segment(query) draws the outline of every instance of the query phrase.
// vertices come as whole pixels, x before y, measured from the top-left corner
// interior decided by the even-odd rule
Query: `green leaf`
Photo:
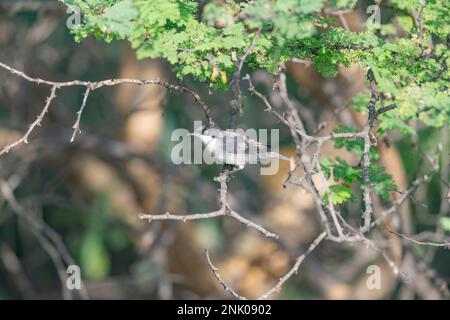
[[[397,108],[379,116],[378,134],[382,136],[393,130],[400,130],[406,134],[414,133],[409,121],[419,120],[428,126],[439,128],[450,122],[449,72],[447,67],[450,62],[449,58],[448,41],[450,30],[450,8],[444,0],[427,0],[422,13],[422,28],[417,27],[411,15],[411,10],[419,11],[421,6],[419,0],[393,0],[389,8],[389,23],[381,25],[381,34],[368,30],[361,32],[350,32],[337,25],[334,17],[322,14],[324,9],[333,10],[353,8],[358,1],[352,0],[302,0],[206,1],[201,15],[197,14],[198,2],[191,0],[65,0],[71,5],[79,7],[83,14],[82,24],[70,30],[78,42],[90,35],[108,41],[125,39],[130,41],[139,58],[164,58],[173,65],[179,78],[190,75],[201,82],[208,82],[213,89],[228,88],[230,78],[237,68],[236,58],[242,57],[253,43],[251,53],[246,56],[245,63],[252,69],[258,68],[277,74],[279,64],[294,58],[306,59],[314,62],[314,67],[325,76],[337,76],[341,68],[356,64],[363,68],[373,70],[377,80],[379,91],[383,93],[384,105],[395,103]],[[366,92],[355,96],[353,107],[359,111],[365,111],[370,95]],[[361,153],[361,141],[343,142],[338,140],[337,145],[350,151]],[[376,159],[377,153],[371,149],[371,158]],[[381,108],[381,101],[376,107]],[[255,41],[257,30],[259,36]]]
[[[87,234],[83,239],[81,245],[80,262],[82,271],[84,276],[89,279],[98,280],[104,279],[108,276],[110,268],[110,261],[108,253],[102,238],[97,232],[93,231]]]
[[[362,139],[358,138],[337,138],[334,140],[335,148],[340,149],[344,148],[348,151],[357,153],[358,155],[362,155],[364,150],[364,143]],[[333,130],[334,133],[357,133],[358,131],[357,129],[350,126],[343,125],[338,127]],[[379,155],[377,151],[373,146],[369,150],[369,155],[370,159],[375,161],[379,159]]]
[[[393,180],[392,176],[385,172],[385,168],[381,166],[374,164],[369,167],[369,179],[371,183],[372,189],[384,199],[388,200],[390,192],[397,190],[397,186]]]
[[[358,168],[354,168],[349,165],[346,161],[341,158],[337,157],[337,163],[333,166],[333,170],[334,178],[336,181],[341,180],[339,179],[344,180],[346,184],[351,185],[354,181],[361,180],[362,178],[362,169]]]
[[[440,223],[442,227],[445,231],[450,232],[450,217],[442,217],[439,222],[440,222]]]
[[[328,179],[329,179],[331,175],[332,165],[333,167],[333,162],[331,159],[327,158],[324,158],[320,160],[321,171],[322,169],[327,180]]]
[[[349,188],[354,182],[359,182],[362,188],[364,182],[363,173],[363,169],[359,167],[352,167],[343,159],[337,156],[336,160],[327,159],[327,158],[321,160],[320,164],[324,174],[327,179],[333,178],[335,182],[343,183],[344,186]],[[372,163],[369,168],[369,179],[372,189],[384,199],[387,200],[390,192],[397,190],[397,187],[390,174],[386,173],[384,167]]]
[[[339,205],[344,203],[350,200],[354,202],[354,197],[352,193],[352,190],[347,186],[339,184],[334,184],[336,185],[331,185],[329,186],[329,190],[331,194],[331,198],[333,202],[333,204]],[[329,202],[329,196],[327,192],[323,195],[323,199],[326,204],[330,203]]]

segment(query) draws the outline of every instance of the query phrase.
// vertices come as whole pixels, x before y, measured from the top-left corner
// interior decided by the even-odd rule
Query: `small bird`
[[[243,134],[231,131],[227,131],[205,125],[203,126],[199,126],[193,133],[187,134],[199,138],[205,146],[206,150],[209,154],[217,163],[234,166],[239,170],[243,169],[246,164],[266,163],[273,159],[291,160],[289,158],[278,153],[270,151],[267,146],[256,141]]]

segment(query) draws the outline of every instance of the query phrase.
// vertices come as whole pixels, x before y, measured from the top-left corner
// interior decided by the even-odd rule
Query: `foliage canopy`
[[[293,0],[215,1],[208,1],[201,9],[195,0],[107,0],[69,0],[68,4],[79,7],[83,15],[83,23],[72,30],[76,40],[80,41],[90,35],[106,41],[119,40],[128,40],[136,51],[138,58],[165,58],[172,64],[178,77],[191,76],[202,82],[208,82],[213,89],[227,89],[240,63],[239,57],[244,57],[244,61],[251,68],[261,68],[276,75],[280,64],[294,58],[312,61],[316,69],[326,77],[338,75],[339,68],[357,64],[374,72],[382,98],[376,104],[377,109],[395,103],[397,108],[381,115],[377,132],[381,136],[397,128],[407,135],[416,133],[410,125],[411,120],[419,120],[428,126],[441,127],[450,122],[450,98],[448,94],[448,46],[450,23],[450,9],[445,0],[392,0],[381,7],[381,24],[375,28],[368,22],[362,32],[351,32],[340,26],[333,12],[356,7],[358,0]],[[350,187],[353,181],[363,182],[362,170],[350,167],[343,159],[324,159],[322,166],[329,178],[333,170],[335,179],[342,182],[330,187],[334,203],[340,204],[353,198]],[[392,179],[380,166],[372,165],[370,173],[374,190],[383,197],[396,188]],[[335,146],[362,155],[364,141],[347,139],[336,139]],[[361,93],[354,98],[353,107],[360,111],[365,111],[369,98],[367,94]],[[334,132],[357,132],[355,128],[339,127]],[[378,152],[374,148],[369,151],[371,160],[378,160]]]
[[[324,76],[336,76],[339,66],[348,67],[352,62],[373,70],[377,79],[386,104],[397,102],[398,109],[383,116],[380,128],[381,134],[395,128],[411,133],[410,127],[403,121],[418,118],[427,125],[439,127],[450,121],[450,99],[448,93],[448,47],[450,20],[450,9],[445,0],[391,0],[382,10],[382,23],[379,28],[367,28],[361,32],[350,32],[337,25],[335,16],[323,14],[335,10],[354,8],[357,2],[353,0],[286,0],[282,1],[260,0],[245,2],[225,1],[209,1],[202,10],[202,17],[198,17],[198,3],[191,0],[138,0],[133,2],[129,0],[70,0],[70,4],[79,7],[84,16],[82,25],[73,29],[74,36],[78,41],[90,35],[109,41],[116,39],[125,39],[130,41],[139,58],[165,58],[174,66],[178,76],[193,75],[198,81],[209,82],[215,88],[227,88],[232,73],[237,69],[236,58],[243,56],[251,46],[252,51],[245,60],[252,68],[261,68],[276,74],[278,64],[292,58],[309,59]],[[355,99],[355,107],[360,108],[367,103],[362,96]]]

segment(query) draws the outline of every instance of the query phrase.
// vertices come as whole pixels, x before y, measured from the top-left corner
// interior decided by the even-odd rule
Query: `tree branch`
[[[168,212],[164,214],[142,214],[138,217],[143,220],[148,220],[149,223],[155,220],[174,220],[186,222],[186,221],[212,218],[222,216],[229,216],[243,224],[258,231],[268,238],[279,239],[278,235],[269,231],[260,225],[244,217],[232,209],[232,208],[227,198],[228,187],[227,189],[227,182],[232,172],[224,170],[218,178],[217,176],[214,180],[220,183],[219,198],[220,207],[218,210],[206,213],[188,214],[172,214]]]

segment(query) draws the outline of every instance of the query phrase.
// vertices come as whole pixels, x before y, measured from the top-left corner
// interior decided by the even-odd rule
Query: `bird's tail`
[[[270,157],[274,158],[278,158],[283,160],[290,161],[290,158],[281,154],[274,152],[269,152]]]

